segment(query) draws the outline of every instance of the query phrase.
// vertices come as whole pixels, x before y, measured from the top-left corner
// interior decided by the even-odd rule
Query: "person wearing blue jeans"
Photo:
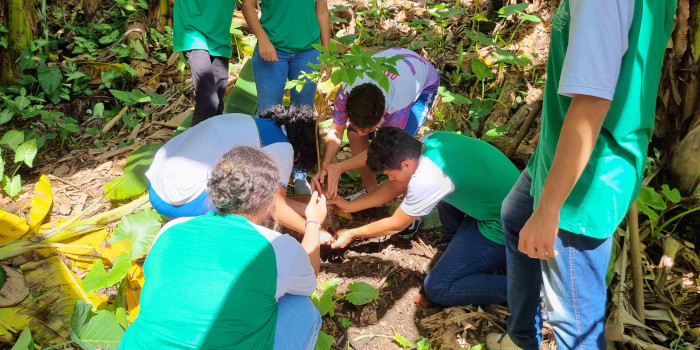
[[[538,349],[541,341],[540,290],[544,295],[545,314],[554,331],[557,347],[564,349],[601,349],[605,348],[604,325],[607,293],[605,279],[615,231],[639,193],[645,168],[647,151],[653,130],[660,73],[666,47],[673,28],[676,1],[636,0],[563,0],[551,22],[551,38],[543,105],[541,130],[537,147],[525,170],[503,203],[501,214],[505,235],[508,287],[508,303],[511,310],[507,335],[490,334],[486,341],[488,349]]]
[[[314,350],[322,322],[321,316],[309,297],[300,295],[286,294],[278,300],[278,308],[275,331],[274,342],[274,350],[284,350],[291,349],[310,350]]]
[[[257,0],[243,0],[242,11],[251,30],[256,36],[258,40],[252,59],[258,99],[257,113],[260,114],[272,106],[282,104],[286,82],[290,80],[297,80],[302,72],[311,73],[315,70],[311,65],[319,66],[318,56],[320,52],[312,46],[318,44],[330,49],[330,19],[326,0],[291,1],[261,0],[261,19],[257,17],[256,6]],[[313,107],[316,89],[316,83],[305,77],[303,87],[300,91],[290,89],[290,104]],[[311,194],[311,188],[307,180],[307,172],[294,168],[294,188],[296,194]],[[329,77],[330,70],[325,68],[322,73]]]
[[[437,206],[441,222],[444,228],[443,235],[451,240],[447,248],[439,260],[424,280],[424,290],[430,300],[443,306],[480,305],[506,302],[506,276],[494,274],[493,270],[504,267],[506,263],[504,246],[488,239],[481,234],[476,220],[446,202],[441,201]]]

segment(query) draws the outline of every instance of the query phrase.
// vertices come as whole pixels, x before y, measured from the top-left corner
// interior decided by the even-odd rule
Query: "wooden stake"
[[[522,125],[516,137],[510,147],[506,153],[506,155],[510,160],[517,150],[517,149],[526,135],[532,123],[540,110],[542,105],[541,101],[537,101],[530,111],[525,121]]]
[[[644,324],[645,320],[644,311],[644,278],[642,266],[641,253],[641,247],[639,231],[638,214],[637,206],[635,201],[630,208],[627,215],[629,231],[630,253],[631,265],[632,269],[633,305],[640,322]]]

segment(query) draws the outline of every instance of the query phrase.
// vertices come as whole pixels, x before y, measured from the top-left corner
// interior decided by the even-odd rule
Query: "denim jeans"
[[[491,241],[483,236],[478,228],[477,221],[445,202],[439,202],[438,207],[441,220],[447,236],[454,236],[446,250],[425,279],[424,283],[425,293],[430,300],[443,306],[478,305],[506,302],[506,276],[493,274],[493,270],[505,265],[505,251],[504,246]]]
[[[271,107],[282,103],[287,80],[297,80],[302,71],[310,73],[315,70],[309,66],[309,63],[318,64],[319,51],[315,49],[297,53],[291,53],[279,50],[276,51],[278,61],[274,62],[265,61],[259,54],[257,45],[252,58],[252,63],[254,72],[257,91],[258,103],[257,113],[259,114]],[[298,106],[308,106],[313,107],[316,90],[316,84],[312,82],[308,81],[304,84],[304,88],[299,92],[295,89],[291,89],[290,94],[291,103]]]
[[[554,330],[558,347],[564,349],[604,349],[604,321],[607,292],[605,278],[612,246],[612,237],[605,239],[596,239],[560,229],[553,248],[558,252],[558,257],[547,260],[532,259],[517,250],[520,231],[532,214],[534,199],[530,194],[531,180],[526,170],[522,174],[504,201],[502,207],[502,218],[505,236],[508,284],[508,304],[511,310],[511,317],[507,320],[508,334],[516,344],[526,350],[538,349],[541,342],[540,289],[544,292],[544,303],[549,322]]]
[[[191,50],[183,53],[187,61],[191,71],[195,93],[195,100],[196,100],[191,127],[204,120],[216,115],[222,114],[224,109],[224,95],[228,80],[228,65],[229,61],[227,57],[211,56],[207,50]]]
[[[313,350],[315,345],[322,321],[319,313],[312,303],[308,296],[303,296],[286,294],[278,300],[278,311],[276,323],[274,349],[297,350]]]

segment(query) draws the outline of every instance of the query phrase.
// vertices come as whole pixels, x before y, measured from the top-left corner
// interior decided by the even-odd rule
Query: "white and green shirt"
[[[479,231],[488,239],[499,244],[504,244],[503,232],[500,214],[502,203],[519,176],[519,171],[498,149],[481,140],[448,132],[435,132],[421,139],[423,146],[422,155],[419,159],[419,165],[409,181],[407,194],[400,207],[407,215],[416,217],[426,215],[441,201],[445,201],[469,216],[477,220]]]
[[[612,101],[590,159],[578,181],[566,201],[560,213],[560,229],[596,238],[605,238],[611,236],[639,192],[646,160],[647,148],[653,131],[656,99],[664,53],[673,27],[676,0],[563,0],[552,22],[551,38],[540,136],[537,149],[529,161],[528,170],[532,180],[531,193],[537,203],[553,160],[563,123],[573,96],[579,94],[599,97]]]
[[[310,296],[316,288],[316,278],[308,257],[302,246],[293,238],[254,224],[242,216],[211,213],[202,216],[176,219],[167,224],[156,239],[144,263],[145,282],[141,294],[139,315],[122,338],[120,349],[273,349],[277,312],[277,301],[285,294]]]

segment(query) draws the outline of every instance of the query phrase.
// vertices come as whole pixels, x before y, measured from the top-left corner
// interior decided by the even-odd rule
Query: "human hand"
[[[323,245],[331,245],[334,241],[334,237],[326,230],[325,229],[321,229],[320,232],[320,244]]]
[[[324,183],[324,179],[327,175],[326,166],[326,162],[322,162],[322,167],[318,173],[313,176],[311,180],[312,190],[314,191],[318,191],[319,193],[323,193],[322,183],[323,184]]]
[[[518,250],[532,258],[544,260],[555,258],[558,254],[553,247],[559,228],[559,215],[549,215],[537,208],[521,230],[519,239]]]
[[[263,38],[258,38],[258,50],[261,57],[264,61],[274,62],[278,61],[275,48],[267,36]]]
[[[334,249],[340,248],[344,248],[350,243],[354,240],[354,235],[352,230],[346,229],[342,229],[338,231],[337,231],[335,239],[331,246]]]
[[[324,195],[319,196],[317,191],[313,192],[313,193],[305,211],[305,214],[307,221],[315,221],[322,224],[326,217],[327,211],[326,203],[326,199]]]
[[[342,197],[338,196],[337,198],[328,201],[329,206],[330,205],[335,205],[337,209],[338,212],[343,213],[351,213],[351,201],[346,200]]]
[[[339,180],[342,174],[339,163],[333,163],[326,166],[325,170],[327,175],[327,185],[326,196],[331,199],[335,199],[338,194],[338,186]]]

